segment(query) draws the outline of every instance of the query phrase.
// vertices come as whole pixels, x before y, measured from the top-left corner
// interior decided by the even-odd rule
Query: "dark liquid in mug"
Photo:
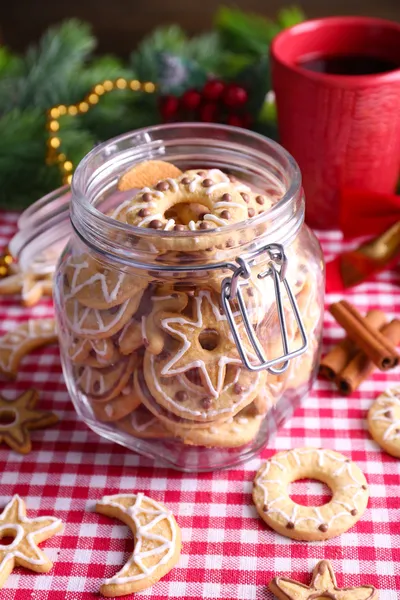
[[[308,56],[303,58],[298,61],[298,65],[307,70],[322,73],[336,75],[371,75],[389,72],[400,68],[400,64],[384,58],[374,56],[358,55],[324,56],[314,56],[312,57]]]

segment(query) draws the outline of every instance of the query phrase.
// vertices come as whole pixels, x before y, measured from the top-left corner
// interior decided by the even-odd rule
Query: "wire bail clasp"
[[[221,294],[222,304],[230,326],[232,334],[242,361],[247,368],[252,371],[258,371],[266,369],[273,374],[281,374],[287,370],[290,360],[302,354],[307,350],[308,342],[304,326],[299,311],[295,297],[286,278],[287,258],[282,245],[278,244],[269,244],[259,250],[253,255],[247,259],[240,257],[235,260],[238,265],[231,277],[225,278],[222,283]],[[272,277],[274,285],[275,298],[280,327],[283,350],[282,356],[268,360],[253,327],[243,296],[241,288],[244,282],[250,278],[255,257],[265,252],[268,254],[270,259],[265,270],[257,275],[258,278]],[[294,351],[289,350],[288,334],[282,298],[282,285],[285,290],[289,300],[301,338],[301,347]],[[244,324],[247,336],[256,356],[250,354],[242,340],[231,304],[234,299],[237,299],[240,314]],[[254,362],[257,358],[259,362]]]

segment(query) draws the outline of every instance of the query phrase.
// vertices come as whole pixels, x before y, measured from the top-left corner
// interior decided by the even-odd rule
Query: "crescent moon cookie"
[[[28,454],[31,450],[32,446],[29,431],[46,428],[58,422],[58,416],[51,412],[37,410],[36,407],[39,397],[36,390],[28,390],[14,400],[6,400],[0,396],[0,443],[4,442],[13,450],[21,454]]]
[[[64,290],[66,299],[74,298],[86,307],[102,310],[121,304],[130,298],[134,297],[138,298],[138,304],[148,283],[143,277],[137,276],[133,277],[116,269],[106,268],[97,261],[93,260],[88,254],[73,256],[66,263],[64,269]]]
[[[400,458],[400,386],[388,390],[379,396],[372,405],[368,413],[368,426],[370,434],[377,444],[383,448],[387,453],[395,457]]]
[[[0,337],[0,372],[9,377],[16,378],[19,365],[21,361],[27,354],[40,347],[57,342],[58,338],[54,319],[31,319],[20,324],[13,330]]]
[[[96,511],[101,514],[121,520],[132,530],[135,542],[135,546],[132,554],[128,561],[118,573],[104,582],[100,589],[100,593],[107,597],[121,596],[137,592],[149,588],[169,572],[179,560],[181,549],[181,534],[180,529],[171,511],[162,504],[146,496],[142,493],[136,494],[121,494],[104,497],[96,506]]]
[[[311,541],[328,539],[346,532],[360,519],[367,506],[369,494],[366,479],[357,465],[341,454],[331,450],[311,448],[300,448],[276,454],[259,469],[254,482],[253,499],[260,516],[270,527],[282,535],[299,540]],[[322,506],[315,507],[296,504],[288,495],[287,487],[291,482],[305,478],[315,479],[326,483],[332,491],[332,499]]]
[[[141,402],[137,394],[133,384],[133,375],[131,375],[126,385],[121,390],[120,394],[106,402],[92,402],[92,409],[96,417],[103,422],[114,422],[122,419],[137,409]]]
[[[96,369],[92,367],[83,365],[75,368],[75,378],[76,384],[82,392],[88,396],[91,402],[97,402],[104,403],[120,395],[126,386],[138,362],[138,357],[134,354],[129,357],[124,357],[117,363],[101,369]]]
[[[67,322],[70,332],[79,337],[90,339],[99,339],[108,338],[119,332],[130,319],[136,311],[140,303],[142,293],[138,293],[120,304],[103,310],[86,307],[84,306],[74,298],[67,299],[65,303],[65,312]]]
[[[46,573],[50,571],[53,565],[41,549],[36,545],[59,533],[63,526],[60,519],[44,516],[31,519],[26,516],[26,509],[24,501],[16,494],[6,506],[0,516],[0,537],[14,537],[13,541],[7,546],[0,545],[0,589],[4,586],[5,582],[15,567],[20,566],[38,573]]]
[[[0,279],[0,295],[7,295],[20,294],[22,303],[25,306],[29,307],[38,303],[43,296],[51,296],[52,294],[53,283],[52,278],[48,275],[37,275],[33,273],[19,271],[4,278]]]
[[[378,591],[372,586],[364,586],[348,588],[338,588],[335,575],[330,561],[324,560],[318,562],[313,571],[311,585],[307,586],[294,580],[284,577],[275,577],[269,584],[270,591],[280,600],[321,600],[325,599],[338,600],[378,600]]]
[[[119,360],[120,354],[118,350],[115,346],[111,338],[99,339],[89,339],[79,338],[74,340],[68,349],[69,356],[74,363],[79,364],[83,363],[94,368],[105,368],[105,367],[115,363]]]

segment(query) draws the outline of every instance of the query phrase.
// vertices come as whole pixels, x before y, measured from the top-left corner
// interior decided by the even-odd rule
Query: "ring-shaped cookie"
[[[379,396],[371,406],[368,413],[368,428],[372,437],[381,448],[394,457],[400,458],[400,386],[388,390]]]
[[[357,465],[341,454],[331,450],[311,448],[300,448],[276,454],[261,466],[256,476],[253,491],[253,499],[260,516],[271,528],[283,535],[294,539],[310,541],[329,539],[345,532],[359,520],[367,506],[369,494],[366,479]],[[291,482],[306,478],[316,479],[327,484],[332,492],[332,499],[322,506],[306,506],[297,504],[289,497],[287,487]]]
[[[126,211],[126,219],[129,224],[150,229],[169,231],[194,231],[212,229],[248,219],[248,207],[240,193],[223,172],[217,169],[212,169],[207,171],[187,171],[178,178],[174,179],[169,178],[161,181],[151,188],[145,188],[138,193]],[[167,213],[180,204],[194,204],[206,207],[209,212],[205,213],[201,221],[190,221],[186,224],[177,224],[174,218],[169,218]]]

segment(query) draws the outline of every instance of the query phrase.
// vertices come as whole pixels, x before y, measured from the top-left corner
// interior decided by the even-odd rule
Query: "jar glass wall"
[[[78,415],[97,433],[169,465],[186,470],[206,470],[234,465],[254,455],[289,415],[312,386],[318,361],[323,310],[324,270],[318,240],[303,223],[304,205],[298,166],[279,145],[253,133],[220,125],[174,124],[130,133],[96,147],[78,166],[72,185],[71,218],[73,233],[56,269],[55,304],[60,336],[61,355],[66,383]],[[175,172],[144,188],[121,189],[121,176],[135,165],[162,160],[176,166]],[[307,339],[306,347],[288,291],[295,299]],[[237,340],[224,308],[224,289],[235,324]],[[229,286],[236,268],[237,292]],[[246,325],[251,328],[257,343],[248,336]],[[251,365],[250,370],[242,362],[243,352]],[[277,303],[277,290],[281,299],[281,312]],[[289,353],[295,356],[289,360],[281,358]],[[267,361],[270,368],[262,368],[261,361]]]

